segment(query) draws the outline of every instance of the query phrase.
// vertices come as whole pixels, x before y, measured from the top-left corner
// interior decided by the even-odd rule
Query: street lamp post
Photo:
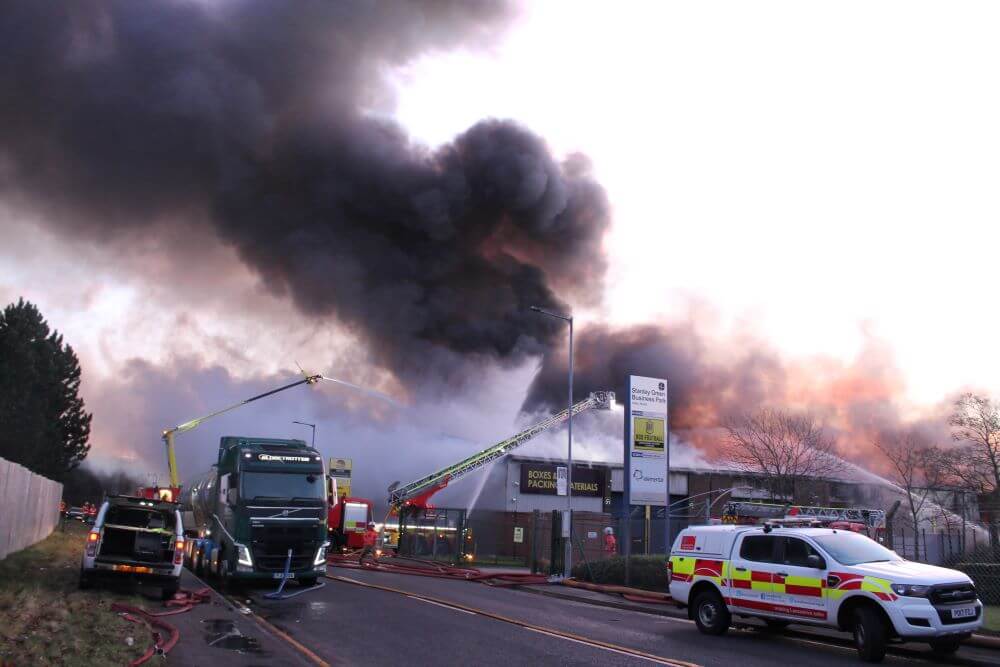
[[[316,425],[311,423],[302,422],[302,421],[293,420],[292,423],[310,427],[312,430],[312,442],[311,446],[315,449],[315,435]]]
[[[565,544],[564,555],[564,575],[567,579],[571,576],[572,558],[572,517],[571,513],[572,485],[572,440],[573,376],[573,317],[556,314],[535,306],[530,306],[532,311],[563,320],[569,324],[568,403],[568,417],[567,421],[568,431],[567,496],[567,506],[566,519],[569,525],[566,533],[568,537]]]

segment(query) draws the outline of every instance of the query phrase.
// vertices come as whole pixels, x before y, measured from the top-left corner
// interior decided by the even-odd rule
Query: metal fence
[[[887,536],[886,543],[903,557],[909,560],[961,570],[973,580],[984,603],[991,605],[1000,605],[1000,520],[986,525],[966,523],[943,530],[911,529],[897,529]]]
[[[62,484],[36,474],[18,464],[0,458],[0,560],[9,554],[25,548],[45,538],[53,531],[59,520],[59,504],[62,494]]]

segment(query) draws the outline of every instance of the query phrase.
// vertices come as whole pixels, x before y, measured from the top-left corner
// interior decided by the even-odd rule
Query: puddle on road
[[[233,621],[226,619],[206,619],[201,622],[204,626],[204,641],[210,646],[235,651],[240,653],[257,654],[263,654],[257,638],[242,634]]]
[[[307,614],[310,619],[321,619],[326,617],[329,612],[329,606],[327,602],[319,601],[310,602],[307,607]]]

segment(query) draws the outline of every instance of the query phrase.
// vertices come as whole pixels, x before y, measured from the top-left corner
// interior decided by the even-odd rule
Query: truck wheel
[[[306,588],[315,586],[317,582],[317,577],[307,577],[305,578],[300,578],[299,582],[303,588]]]
[[[955,653],[960,647],[963,639],[952,637],[948,637],[946,638],[938,638],[930,640],[930,646],[933,652],[937,654],[943,655]]]
[[[224,587],[229,578],[229,564],[225,553],[222,547],[220,546],[218,558],[218,567],[217,569],[220,585]]]
[[[87,590],[93,588],[93,582],[92,578],[89,573],[85,572],[81,566],[78,584],[79,590]]]
[[[216,547],[211,550],[207,570],[207,574],[211,577],[217,578],[221,576],[220,566],[221,556],[220,548]]]
[[[884,621],[876,610],[868,606],[861,606],[855,612],[855,619],[853,631],[855,645],[860,658],[865,661],[874,663],[881,662],[885,656],[888,632]]]
[[[731,620],[731,616],[724,601],[719,594],[713,591],[705,591],[696,598],[694,604],[694,618],[699,631],[708,635],[722,635],[728,630]]]

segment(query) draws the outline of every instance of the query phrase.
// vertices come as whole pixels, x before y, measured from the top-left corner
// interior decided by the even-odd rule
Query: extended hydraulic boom
[[[540,422],[457,463],[446,467],[410,483],[390,490],[389,507],[398,508],[405,504],[416,506],[425,506],[430,496],[447,486],[450,482],[484,466],[516,449],[537,435],[567,420],[571,409],[566,409]],[[610,409],[615,400],[614,392],[608,391],[592,392],[588,398],[572,406],[573,416],[590,409]]]
[[[174,444],[174,437],[176,433],[190,430],[195,428],[203,422],[209,419],[220,415],[257,400],[303,384],[316,384],[320,379],[324,379],[322,375],[317,374],[306,376],[302,379],[249,398],[199,418],[194,419],[174,427],[162,430],[162,435],[166,448],[171,488],[179,488],[180,483],[176,463]]]

